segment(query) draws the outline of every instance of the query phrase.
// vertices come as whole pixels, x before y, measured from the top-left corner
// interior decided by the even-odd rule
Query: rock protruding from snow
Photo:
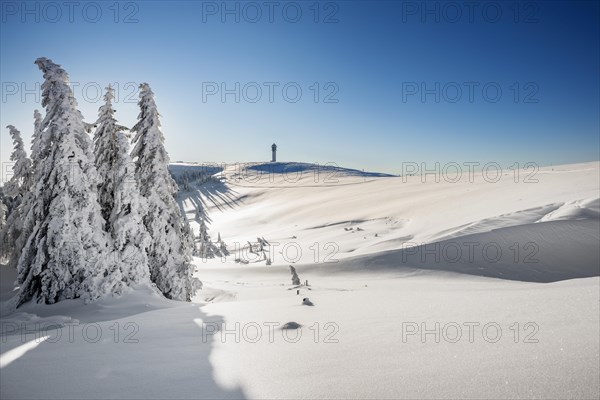
[[[303,298],[302,304],[305,305],[310,306],[314,306],[314,305],[310,300],[309,298]]]
[[[281,328],[283,330],[293,330],[298,329],[302,327],[302,325],[296,322],[292,321],[284,324]]]

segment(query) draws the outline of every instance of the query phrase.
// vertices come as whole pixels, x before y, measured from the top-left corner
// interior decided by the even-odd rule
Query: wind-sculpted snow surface
[[[204,202],[211,219],[210,229],[223,233],[234,258],[248,259],[248,264],[233,264],[228,260],[207,260],[198,266],[208,290],[221,293],[219,297],[207,296],[207,312],[223,315],[226,323],[218,334],[214,359],[217,381],[226,387],[242,387],[250,398],[595,398],[599,396],[599,242],[599,163],[541,168],[531,183],[516,180],[512,172],[491,183],[481,176],[452,182],[419,176],[368,178],[339,174],[335,183],[314,182],[314,174],[304,174],[296,181],[281,178],[285,173],[264,173],[259,179],[231,168],[224,169],[222,193],[234,207]],[[258,235],[270,243],[271,265],[254,260],[244,244]],[[269,336],[268,326],[276,322],[283,326],[291,320],[303,327],[290,334]],[[291,287],[288,267],[292,265],[310,286]],[[302,307],[301,299],[309,297],[315,307]],[[222,333],[239,329],[240,340]],[[257,167],[264,171],[268,164]]]
[[[0,372],[0,393],[3,398],[338,398],[596,398],[600,397],[599,360],[600,349],[599,206],[599,162],[539,169],[536,183],[516,182],[511,173],[492,183],[480,177],[454,183],[411,177],[366,177],[340,173],[336,182],[315,182],[314,173],[302,174],[297,181],[283,178],[284,173],[264,174],[250,183],[235,165],[216,172],[213,180],[192,182],[177,198],[194,232],[199,233],[198,213],[210,236],[227,243],[228,256],[193,260],[204,285],[190,304],[168,301],[145,285],[85,306],[75,299],[51,305],[25,304],[15,313],[3,308],[12,289],[11,276],[3,275],[0,284],[4,330],[1,357],[7,353],[9,362]],[[36,321],[43,325],[53,322],[62,327],[40,332],[40,337],[50,336],[37,346],[30,345]],[[301,285],[290,280],[290,264],[297,272]],[[68,326],[73,326],[74,341],[69,343]],[[178,164],[179,173],[185,172],[185,164]],[[303,305],[306,297],[314,306]]]

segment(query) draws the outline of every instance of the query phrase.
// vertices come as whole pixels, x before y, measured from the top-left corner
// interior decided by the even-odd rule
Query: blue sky
[[[2,84],[0,157],[7,162],[12,147],[5,125],[15,124],[28,140],[31,134],[33,109],[42,107],[34,86],[42,81],[42,74],[32,62],[41,55],[60,63],[78,85],[73,89],[86,121],[93,122],[102,101],[97,90],[113,82],[119,94],[115,107],[121,124],[132,127],[137,116],[137,83],[148,82],[155,91],[170,159],[203,162],[269,161],[271,143],[278,143],[280,161],[333,162],[343,166],[398,173],[403,162],[480,162],[557,164],[599,160],[599,75],[600,8],[597,2],[410,2],[404,1],[274,2],[272,12],[264,2],[227,2],[225,10],[221,2],[118,2],[79,2],[71,11],[65,2],[2,2],[0,32],[0,72]],[[230,90],[222,101],[220,86]]]

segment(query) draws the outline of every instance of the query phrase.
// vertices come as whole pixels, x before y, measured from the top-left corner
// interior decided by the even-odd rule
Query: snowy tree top
[[[104,98],[106,104],[112,104],[112,100],[114,99],[114,89],[111,87],[113,86],[109,84],[105,89],[106,91]]]
[[[7,128],[8,128],[14,144],[14,149],[10,156],[10,160],[15,162],[12,168],[14,174],[6,184],[6,191],[9,196],[14,197],[23,194],[28,191],[31,183],[31,161],[28,157],[24,148],[24,144],[19,130],[12,125],[8,125]]]
[[[14,150],[10,157],[11,161],[18,161],[23,158],[26,158],[27,156],[24,149],[24,144],[20,132],[15,126],[11,125],[6,125],[12,138],[14,145]]]

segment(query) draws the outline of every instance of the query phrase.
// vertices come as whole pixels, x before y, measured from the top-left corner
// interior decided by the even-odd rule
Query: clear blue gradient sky
[[[119,94],[115,107],[121,124],[132,127],[137,117],[137,94],[132,83],[149,82],[155,92],[168,148],[172,161],[225,162],[269,160],[271,143],[278,143],[280,161],[333,162],[345,166],[398,174],[402,162],[495,161],[503,164],[534,162],[544,165],[599,160],[600,8],[597,1],[504,2],[411,2],[401,1],[277,2],[272,7],[263,3],[228,2],[226,8],[240,11],[228,15],[220,2],[169,1],[115,2],[81,2],[73,8],[59,0],[60,11],[45,2],[2,2],[0,69],[2,85],[0,157],[7,162],[12,147],[6,125],[15,124],[29,141],[35,108],[42,108],[34,86],[42,82],[42,75],[32,61],[43,55],[62,65],[78,85],[74,91],[86,121],[94,122],[102,99],[97,90],[113,82]],[[219,85],[234,89],[239,81],[239,103],[231,93],[222,101]],[[268,82],[276,82],[271,103]],[[262,95],[255,103],[256,85],[262,88]],[[302,96],[295,103],[296,87],[302,88]],[[423,87],[434,92],[421,96]]]

